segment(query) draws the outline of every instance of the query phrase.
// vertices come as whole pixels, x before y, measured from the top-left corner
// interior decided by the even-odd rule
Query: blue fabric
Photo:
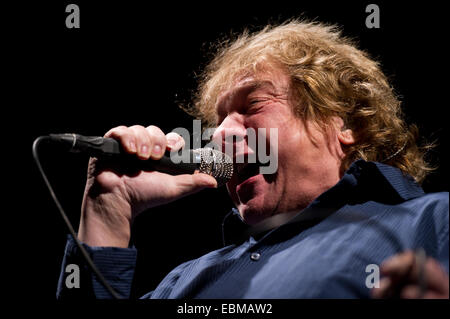
[[[90,270],[72,236],[68,235],[57,291],[57,298],[61,299],[80,298],[90,298],[94,297],[100,299],[112,298],[112,297],[95,275]],[[92,260],[106,280],[119,295],[123,298],[129,298],[131,290],[132,278],[133,278],[137,255],[137,251],[134,247],[125,249],[114,247],[91,247],[83,243],[83,247],[87,250]],[[73,272],[66,272],[66,267],[70,264],[77,265],[80,269],[80,288],[74,288],[68,289],[65,284],[67,276],[73,274]]]
[[[298,214],[299,219],[268,231],[261,235],[242,239],[241,235],[244,228],[236,210],[227,216],[231,222],[225,223],[225,240],[231,240],[228,246],[182,264],[169,273],[157,287],[141,298],[369,298],[369,290],[366,286],[366,267],[370,264],[379,265],[394,254],[423,247],[428,255],[438,260],[447,273],[449,272],[449,192],[426,194],[414,180],[397,169],[380,163],[359,160],[352,164],[339,183],[321,195],[304,210]],[[92,248],[86,246],[99,268],[124,296],[129,296],[136,254],[135,249],[103,248]],[[92,277],[92,285],[86,284],[84,295],[93,295],[97,298],[110,298],[109,293]],[[70,258],[82,262],[73,241],[68,239],[62,271]],[[63,287],[65,274],[62,272],[57,296],[63,296],[68,289]],[[321,218],[303,220],[299,217],[308,215]]]

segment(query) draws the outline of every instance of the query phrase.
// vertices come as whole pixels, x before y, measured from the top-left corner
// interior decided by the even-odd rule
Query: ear
[[[340,143],[346,145],[350,145],[355,143],[355,141],[352,130],[350,129],[346,129],[344,125],[344,121],[340,117],[336,116],[334,118],[333,116],[333,121],[336,126],[337,130],[337,136]]]
[[[341,143],[345,145],[350,145],[355,143],[355,141],[352,130],[350,129],[345,129],[338,132],[338,139],[340,142]]]

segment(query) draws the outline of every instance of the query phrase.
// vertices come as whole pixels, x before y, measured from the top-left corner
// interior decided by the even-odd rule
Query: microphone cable
[[[52,139],[48,136],[40,136],[34,140],[32,148],[33,157],[35,162],[44,181],[53,199],[64,222],[68,229],[70,234],[73,238],[77,246],[89,267],[107,291],[111,294],[114,299],[123,299],[112,287],[106,280],[102,274],[95,265],[88,253],[81,243],[78,239],[73,227],[57,197],[43,169],[39,159],[38,152],[38,148],[42,141],[46,141]]]

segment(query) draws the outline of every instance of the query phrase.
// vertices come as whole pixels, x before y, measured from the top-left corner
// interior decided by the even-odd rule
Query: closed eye
[[[256,114],[262,111],[264,107],[264,104],[260,102],[263,102],[261,101],[257,101],[255,102],[250,104],[247,108],[245,112],[247,114]]]
[[[259,110],[265,106],[269,100],[266,98],[253,98],[248,100],[247,109],[251,111],[255,111]]]

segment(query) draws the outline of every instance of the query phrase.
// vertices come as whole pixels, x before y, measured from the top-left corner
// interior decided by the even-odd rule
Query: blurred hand
[[[381,265],[380,270],[382,277],[379,288],[373,288],[371,292],[373,298],[393,298],[416,299],[422,298],[427,299],[449,299],[449,279],[448,275],[438,262],[434,258],[424,256],[422,269],[416,253],[412,251],[405,251],[407,252],[395,255],[386,261]],[[423,284],[421,284],[421,278],[423,278]]]

